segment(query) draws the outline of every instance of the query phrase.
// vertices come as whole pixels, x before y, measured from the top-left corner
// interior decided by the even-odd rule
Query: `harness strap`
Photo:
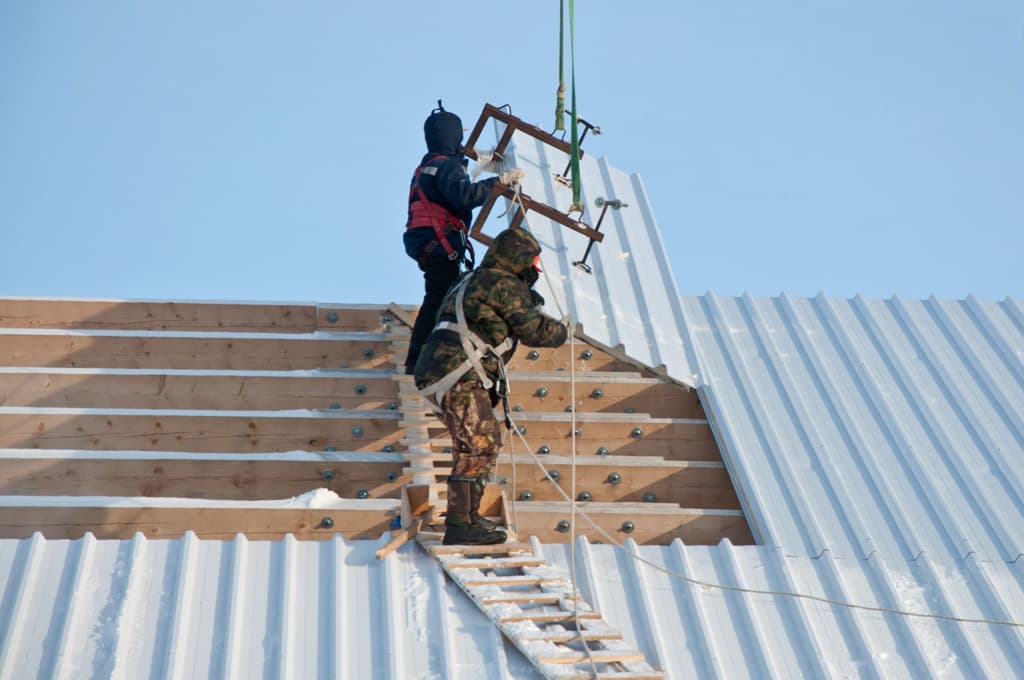
[[[435,411],[439,410],[433,398],[448,391],[470,370],[474,370],[480,379],[483,387],[488,390],[495,385],[482,366],[481,360],[489,355],[496,358],[498,365],[499,383],[498,390],[499,396],[508,397],[508,388],[502,355],[514,346],[513,338],[508,337],[496,347],[488,344],[468,327],[464,311],[464,295],[472,276],[467,276],[457,285],[455,302],[456,322],[442,321],[435,326],[435,330],[449,330],[457,332],[463,350],[468,358],[455,369],[436,382],[419,391]]]

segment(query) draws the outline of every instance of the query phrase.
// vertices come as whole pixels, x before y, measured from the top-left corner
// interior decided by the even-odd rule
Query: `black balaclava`
[[[429,152],[439,153],[449,155],[455,155],[462,152],[463,128],[461,119],[455,114],[444,110],[439,99],[437,109],[433,110],[424,123],[424,131],[425,141]]]

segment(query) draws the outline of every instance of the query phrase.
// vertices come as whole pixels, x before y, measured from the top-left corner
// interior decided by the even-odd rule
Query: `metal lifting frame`
[[[499,184],[495,184],[480,211],[469,235],[487,246],[493,240],[482,231],[483,226],[490,214],[498,197],[503,196],[510,200],[516,200],[521,206],[512,219],[511,227],[520,226],[524,218],[524,211],[533,210],[547,218],[583,235],[595,242],[603,241],[604,235],[589,225],[544,203],[535,200],[522,192],[516,193],[512,187]],[[466,143],[465,154],[477,161],[476,143],[489,120],[494,119],[506,125],[505,129],[494,150],[495,155],[500,158],[509,144],[514,133],[519,131],[567,154],[571,154],[572,150],[569,143],[545,131],[514,116],[508,111],[490,104],[486,104]],[[584,153],[580,150],[581,159]]]

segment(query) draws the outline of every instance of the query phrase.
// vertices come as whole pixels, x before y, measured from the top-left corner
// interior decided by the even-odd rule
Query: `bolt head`
[[[327,321],[332,324],[337,322],[339,317],[337,313],[333,312],[329,312],[326,317]]]
[[[543,455],[550,454],[550,447],[546,445],[543,445],[538,448],[537,453]]]
[[[621,530],[625,533],[630,534],[635,530],[635,525],[632,521],[626,520],[621,526]]]
[[[363,436],[363,428],[358,425],[352,427],[351,431],[352,437],[359,438]]]
[[[578,494],[577,500],[581,502],[587,502],[591,501],[592,497],[591,492],[583,491]]]
[[[524,410],[522,405],[514,405],[512,409],[514,413],[515,412],[521,412]]]
[[[328,407],[332,410],[337,410],[341,409],[341,407],[340,403],[336,402],[332,402]]]
[[[548,478],[552,481],[556,482],[560,480],[560,471],[553,469],[548,471]]]
[[[526,426],[522,425],[518,425],[520,426],[517,426],[517,430],[520,434],[524,435],[526,434],[527,430]]]
[[[630,433],[630,437],[637,440],[643,438],[643,432],[641,428],[635,426]]]
[[[322,479],[326,481],[330,481],[334,478],[335,474],[333,469],[326,469],[321,472]]]
[[[597,449],[596,454],[596,455],[603,456],[609,455],[609,449],[606,447],[602,446]]]
[[[621,476],[619,472],[613,472],[608,475],[607,480],[610,484],[615,485],[619,484],[621,481]]]
[[[336,452],[337,448],[333,446],[328,446],[324,448],[325,453],[326,452]]]
[[[369,494],[368,490],[364,489],[359,489],[356,494],[357,499],[365,499],[369,498]]]
[[[388,471],[386,474],[386,481],[389,482],[394,482],[398,477],[398,473],[397,473],[393,471]]]
[[[322,528],[330,529],[334,527],[334,520],[330,516],[326,516],[321,519],[320,526]]]
[[[649,492],[644,494],[643,501],[648,503],[652,503],[656,502],[656,494]]]
[[[572,404],[565,405],[564,412],[571,412],[575,409],[574,408]]]
[[[366,393],[367,389],[365,385],[361,384],[357,384],[355,387],[355,393],[359,395],[362,395]]]
[[[388,444],[383,447],[382,451],[385,453],[391,453],[395,451],[395,449],[394,445]]]
[[[636,413],[636,409],[632,407],[628,407],[624,409],[624,412],[628,414],[634,414]]]
[[[571,437],[574,436],[578,438],[582,436],[582,428],[578,426],[569,432],[567,436]]]
[[[375,355],[375,351],[371,348],[367,348],[363,350],[362,355],[364,359],[372,359]]]
[[[601,399],[604,395],[602,388],[594,388],[590,394],[591,398],[596,399]]]
[[[389,402],[387,406],[388,411],[389,410],[399,410],[399,406],[397,402]]]
[[[532,350],[528,353],[527,358],[532,361],[538,360],[540,357],[540,352],[536,350]]]
[[[535,392],[535,396],[542,398],[548,396],[549,392],[548,388],[541,386]]]
[[[561,532],[559,533],[564,533],[568,532],[571,526],[569,521],[563,519],[558,522],[556,526],[556,531]]]
[[[580,357],[583,360],[588,360],[592,358],[593,357],[593,353],[591,350],[587,349],[581,352]]]
[[[519,499],[523,501],[528,501],[532,500],[533,496],[533,491],[526,489],[528,490],[523,490],[520,494]]]

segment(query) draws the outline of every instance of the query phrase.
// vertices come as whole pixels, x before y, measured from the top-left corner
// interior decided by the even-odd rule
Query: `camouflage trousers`
[[[452,439],[453,468],[452,475],[471,477],[489,473],[497,458],[501,443],[500,424],[494,413],[488,392],[477,382],[460,382],[450,389],[441,399],[442,420],[446,426]]]

